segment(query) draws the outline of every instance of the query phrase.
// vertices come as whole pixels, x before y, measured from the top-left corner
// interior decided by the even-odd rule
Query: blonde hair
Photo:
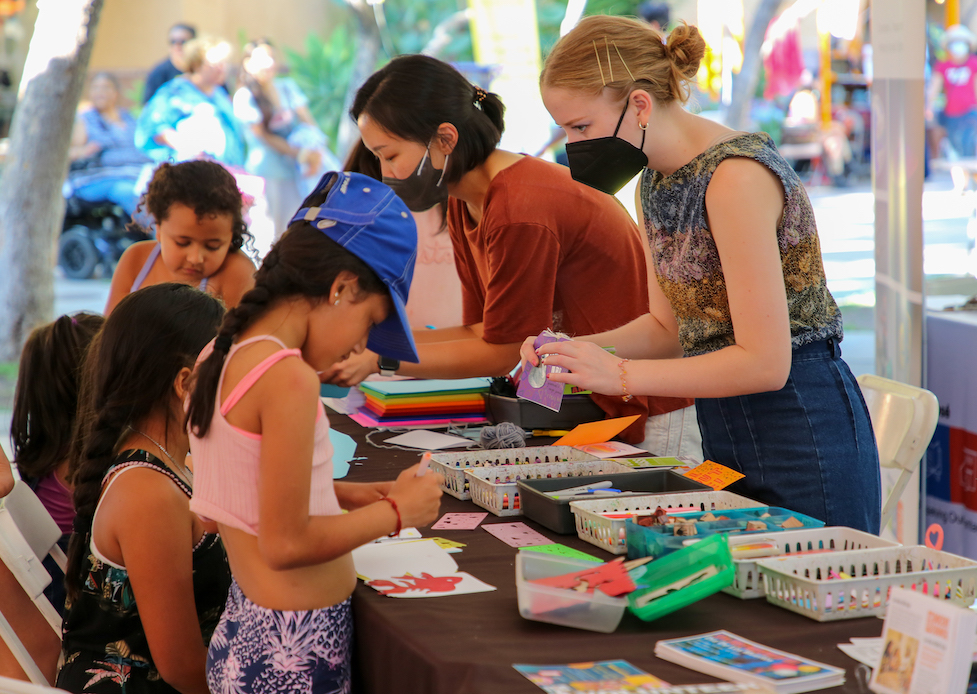
[[[585,18],[570,32],[558,41],[547,58],[540,76],[540,87],[559,87],[598,95],[606,88],[623,100],[635,89],[644,89],[661,103],[686,102],[690,96],[689,82],[695,77],[707,45],[696,27],[683,22],[665,36],[647,24],[632,18],[599,15]]]
[[[184,44],[182,60],[184,71],[191,74],[196,73],[205,62],[210,51],[216,48],[225,48],[223,52],[226,58],[230,53],[230,44],[222,39],[208,35],[199,35]]]

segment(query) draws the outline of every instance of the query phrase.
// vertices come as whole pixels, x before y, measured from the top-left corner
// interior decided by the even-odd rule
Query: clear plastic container
[[[616,629],[628,604],[626,598],[612,598],[598,590],[589,593],[557,588],[531,582],[532,580],[561,575],[594,566],[594,562],[555,556],[534,552],[519,552],[516,558],[516,582],[519,612],[524,619],[543,622],[604,633],[611,633]]]

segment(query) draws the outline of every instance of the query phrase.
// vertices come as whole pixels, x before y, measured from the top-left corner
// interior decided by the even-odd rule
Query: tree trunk
[[[731,100],[725,114],[724,121],[727,126],[736,130],[744,130],[750,128],[750,105],[758,86],[763,64],[760,52],[768,25],[776,15],[783,0],[760,0],[744,40],[743,51],[743,61],[740,71],[733,80]]]
[[[336,154],[343,162],[359,136],[357,125],[347,116],[357,90],[374,71],[381,49],[381,40],[372,7],[364,0],[346,0],[354,15],[356,22],[356,52],[343,107],[343,113],[337,133]]]
[[[16,360],[29,333],[34,327],[53,318],[55,248],[65,207],[61,189],[67,167],[69,143],[74,116],[82,90],[103,0],[39,0],[37,20],[22,78],[19,99],[11,124],[9,153],[0,178],[0,361]]]

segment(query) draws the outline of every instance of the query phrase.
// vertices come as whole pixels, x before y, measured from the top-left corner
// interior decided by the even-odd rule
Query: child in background
[[[70,534],[75,513],[72,501],[72,489],[68,479],[69,448],[76,415],[81,367],[89,345],[105,319],[97,314],[79,313],[62,316],[53,322],[36,329],[31,333],[21,353],[11,424],[13,455],[21,479],[28,483],[65,534]]]
[[[194,359],[215,333],[225,312],[219,300],[182,283],[157,284],[123,298],[89,352],[83,376],[77,444],[73,446],[72,477],[75,487],[76,527],[69,546],[66,582],[68,601],[63,630],[64,665],[58,676],[57,686],[72,693],[179,692],[186,694],[206,694],[205,665],[207,644],[222,612],[231,578],[220,537],[207,532],[201,520],[190,511],[191,475],[185,464],[189,443],[184,425],[183,405]]]
[[[362,484],[333,482],[329,423],[319,398],[320,374],[348,355],[368,348],[388,357],[417,362],[417,356],[404,308],[413,272],[417,235],[408,208],[386,185],[356,173],[326,174],[256,273],[256,285],[226,317],[215,342],[202,353],[188,412],[197,481],[191,510],[217,521],[232,566],[233,581],[226,609],[211,644],[207,666],[210,691],[279,691],[350,692],[351,594],[357,582],[350,551],[403,527],[427,525],[436,517],[441,493],[437,474],[416,475],[417,465],[406,469],[393,483]],[[281,663],[283,641],[305,656]]]
[[[72,499],[72,487],[68,480],[70,446],[79,397],[80,372],[90,343],[105,321],[101,315],[88,313],[63,316],[33,331],[26,342],[21,354],[11,422],[11,436],[14,460],[21,478],[33,489],[64,535],[60,543],[65,549],[75,514]],[[63,612],[65,597],[62,572],[51,557],[46,557],[43,563],[53,580],[44,593],[59,612]]]
[[[105,314],[109,315],[123,297],[141,287],[168,282],[178,282],[195,286],[222,299],[227,307],[236,306],[245,292],[253,286],[254,265],[241,248],[251,236],[243,219],[242,195],[232,174],[217,162],[194,160],[175,164],[164,163],[157,168],[142,202],[156,222],[156,241],[144,241],[132,245],[123,254],[114,272]]]

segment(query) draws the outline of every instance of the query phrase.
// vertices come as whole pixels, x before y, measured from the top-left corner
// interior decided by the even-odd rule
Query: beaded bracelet
[[[397,503],[390,497],[385,496],[381,498],[382,501],[386,501],[390,503],[397,516],[397,522],[395,531],[389,534],[390,537],[395,537],[399,535],[402,529],[402,521],[399,509]]]
[[[629,402],[634,396],[629,392],[626,380],[627,374],[625,365],[631,360],[628,359],[623,359],[618,362],[618,365],[622,389],[622,400],[625,402]]]

